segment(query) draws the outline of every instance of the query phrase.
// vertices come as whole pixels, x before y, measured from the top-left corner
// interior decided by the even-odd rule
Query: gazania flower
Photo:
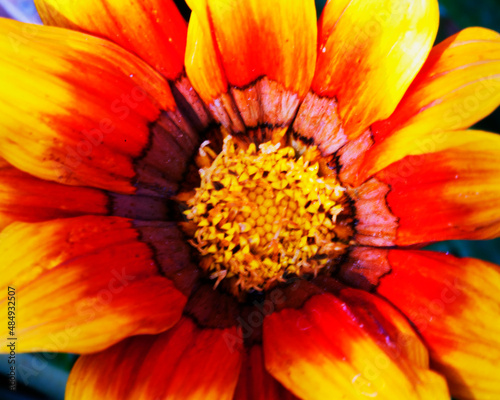
[[[0,196],[2,283],[14,293],[18,306],[4,339],[16,334],[15,351],[73,352],[82,354],[69,377],[67,399],[449,399],[498,399],[500,395],[500,275],[497,265],[416,249],[427,243],[451,239],[490,239],[500,235],[500,138],[492,133],[464,130],[494,110],[500,102],[500,34],[481,28],[466,29],[432,48],[438,26],[438,6],[434,0],[329,0],[318,23],[313,0],[187,1],[193,11],[188,27],[171,0],[37,0],[37,6],[46,26],[40,27],[2,19],[0,41]],[[1,312],[7,316],[7,300],[3,298]]]

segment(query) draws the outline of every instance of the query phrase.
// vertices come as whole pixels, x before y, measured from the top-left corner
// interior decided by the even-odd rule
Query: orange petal
[[[65,398],[69,400],[75,399],[82,400],[101,399],[118,400],[183,399],[231,400],[236,385],[242,358],[241,349],[231,352],[226,345],[225,335],[237,335],[236,328],[220,329],[200,329],[189,318],[183,318],[176,326],[169,331],[156,336],[141,336],[128,339],[101,353],[81,357],[74,366],[68,381]],[[119,377],[119,379],[110,379],[110,377]]]
[[[187,24],[179,12],[173,0],[144,0],[140,2],[124,2],[120,0],[35,0],[36,6],[45,25],[59,26],[88,33],[108,39],[118,44],[125,49],[137,55],[152,66],[166,77],[173,80],[179,77],[183,70],[183,65],[187,31]]]
[[[10,223],[15,221],[30,222],[36,222],[59,218],[70,217],[89,214],[103,215],[108,214],[109,197],[103,191],[87,188],[66,186],[51,182],[38,179],[11,167],[0,168],[0,231]]]
[[[2,90],[0,97],[0,156],[16,167],[40,178],[72,185],[91,186],[119,192],[131,193],[136,191],[132,181],[143,180],[142,175],[151,175],[150,169],[163,166],[153,158],[163,157],[145,155],[145,149],[151,144],[152,152],[158,148],[158,142],[166,141],[162,151],[167,154],[174,153],[185,159],[190,157],[175,150],[181,147],[173,137],[177,132],[173,127],[171,133],[163,135],[148,126],[159,117],[162,109],[175,114],[175,104],[167,81],[139,59],[110,42],[76,32],[55,28],[24,24],[0,18],[0,83]],[[168,177],[158,184],[159,190],[173,192],[175,188],[173,173],[178,178],[182,173],[169,164],[156,174]]]
[[[338,109],[347,138],[357,137],[376,121],[391,115],[424,62],[431,48],[437,32],[439,16],[437,1],[433,0],[410,1],[388,0],[369,2],[362,0],[329,0],[325,7],[319,23],[318,56],[315,76],[311,87],[313,92],[321,97],[336,98],[338,102]]]
[[[322,294],[311,297],[300,309],[284,309],[267,317],[264,323],[264,347],[266,368],[286,387],[300,397],[306,399],[334,399],[338,398],[363,399],[374,397],[381,399],[449,399],[446,384],[442,378],[428,369],[427,351],[404,317],[384,301],[366,292],[353,289],[344,289],[338,297],[328,294]]]
[[[2,287],[14,287],[21,306],[16,328],[19,352],[38,351],[87,353],[101,350],[130,335],[159,333],[169,328],[179,320],[187,297],[176,289],[171,281],[160,274],[150,247],[138,239],[139,233],[127,219],[112,217],[97,217],[87,216],[40,223],[12,223],[0,233],[0,251],[2,255]],[[2,310],[7,313],[7,299],[2,301]]]
[[[242,366],[240,375],[233,400],[297,400],[299,399],[286,389],[267,372],[264,366],[263,351],[261,345],[254,345],[249,349]]]
[[[393,271],[381,279],[381,283],[377,291],[388,299],[404,313],[416,327],[429,349],[433,367],[446,376],[453,396],[460,399],[493,399],[500,398],[500,383],[498,379],[498,373],[500,366],[500,322],[499,317],[500,270],[497,265],[474,259],[462,259],[439,253],[420,251],[403,251],[391,250],[388,258]]]
[[[217,120],[233,131],[243,131],[245,126],[252,128],[265,124],[280,127],[288,125],[294,117],[299,101],[306,93],[313,77],[316,52],[315,46],[317,33],[315,6],[312,0],[294,0],[287,3],[277,0],[252,0],[244,2],[229,2],[225,0],[189,0],[189,4],[193,11],[188,30],[187,48],[185,61],[187,74],[200,96],[209,106]],[[232,87],[229,97],[228,84]]]
[[[429,142],[435,152],[421,154],[422,150],[415,143],[425,143],[431,136],[420,136],[417,142],[410,140],[401,142],[401,147],[393,146],[387,154],[387,158],[397,157],[401,158],[375,175],[375,179],[391,188],[385,198],[388,207],[398,220],[397,236],[393,244],[404,245],[454,239],[487,239],[497,237],[500,233],[500,187],[498,183],[500,174],[500,137],[495,134],[477,131],[441,133],[438,142]],[[382,232],[386,229],[382,225],[377,228]]]
[[[395,112],[387,120],[374,124],[373,129],[375,141],[381,140],[397,130],[405,130],[422,133],[466,129],[492,112],[500,103],[500,34],[483,28],[468,28],[454,35],[433,48],[424,66],[408,90]]]

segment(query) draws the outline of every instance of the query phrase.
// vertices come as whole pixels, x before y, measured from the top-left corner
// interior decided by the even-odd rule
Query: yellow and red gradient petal
[[[312,93],[320,98],[335,98],[338,102],[338,113],[342,122],[338,135],[345,136],[344,140],[355,138],[361,134],[374,122],[389,117],[392,113],[422,66],[431,48],[437,33],[439,14],[437,0],[387,0],[372,2],[361,0],[329,0],[326,5],[319,22],[317,62],[315,75],[311,87]],[[329,148],[327,152],[334,152],[336,148]],[[335,147],[340,147],[342,140]]]
[[[268,373],[264,365],[263,350],[261,345],[254,345],[247,351],[241,369],[240,375],[233,400],[298,400],[298,398],[285,388]]]
[[[500,399],[500,383],[498,379],[498,372],[500,368],[500,321],[498,317],[500,285],[500,267],[484,261],[469,258],[461,259],[449,255],[431,252],[391,250],[388,257],[392,272],[381,279],[377,292],[388,299],[410,319],[419,332],[430,352],[432,367],[447,377],[452,396],[461,399]]]
[[[185,63],[188,76],[201,97],[209,106],[217,120],[233,131],[243,131],[245,126],[252,128],[264,124],[286,126],[291,122],[300,101],[308,91],[315,69],[317,28],[315,6],[312,0],[294,0],[287,3],[277,0],[251,0],[243,2],[234,2],[223,0],[190,0],[188,3],[194,12],[189,25]]]
[[[432,135],[401,138],[401,142],[378,156],[381,161],[384,156],[400,158],[379,172],[370,180],[355,190],[361,192],[363,187],[374,181],[379,182],[387,188],[384,201],[391,213],[397,220],[397,230],[394,237],[394,223],[390,219],[367,221],[367,225],[377,224],[378,233],[383,236],[387,234],[392,237],[392,245],[407,245],[444,240],[463,239],[489,239],[497,237],[500,233],[500,218],[498,212],[500,205],[500,187],[497,180],[500,175],[500,137],[495,134],[478,131],[440,133],[439,141],[431,141]],[[421,154],[422,148],[417,145],[428,143],[434,147],[434,152]],[[378,204],[374,201],[371,205],[373,213],[380,213],[374,208]],[[371,210],[367,208],[364,212],[368,216]]]
[[[361,137],[341,150],[341,176],[344,182],[356,186],[363,182],[376,172],[401,157],[394,149],[412,145],[414,152],[422,153],[435,151],[443,142],[442,132],[466,129],[493,111],[500,103],[500,34],[484,28],[467,28],[434,47],[424,65],[393,114],[389,118],[372,124],[372,135],[366,138]],[[354,152],[350,152],[348,148],[353,148]]]
[[[79,358],[71,372],[66,389],[66,399],[71,400],[103,399],[116,400],[184,399],[231,400],[237,381],[243,356],[241,347],[231,352],[225,342],[226,335],[237,335],[237,328],[217,329],[202,329],[188,318],[184,318],[170,331],[154,336],[140,336],[128,339],[100,353]],[[110,376],[121,377],[110,380]]]
[[[496,139],[496,134],[473,130],[455,131],[446,131],[440,130],[423,132],[425,131],[414,130],[411,126],[406,129],[394,132],[380,142],[375,142],[374,146],[364,153],[362,162],[350,182],[353,186],[357,186],[366,181],[377,173],[394,163],[400,161],[409,156],[426,155],[428,156],[455,148],[465,148],[469,147],[472,153],[476,149],[480,152],[488,151],[488,147],[482,146],[483,139],[489,144],[491,153],[499,150],[499,145]]]
[[[58,218],[73,217],[90,214],[99,215],[109,214],[109,197],[102,191],[90,188],[66,186],[52,182],[41,180],[12,167],[0,168],[0,230],[12,222],[16,221],[27,222],[39,222]]]
[[[185,21],[172,0],[144,0],[140,2],[116,0],[36,0],[35,3],[44,24],[72,29],[88,33],[111,40],[127,50],[137,55],[170,80],[174,80],[182,75],[187,32],[187,25]]]
[[[2,89],[0,96],[0,156],[16,167],[37,177],[72,185],[92,186],[118,192],[131,193],[136,190],[131,181],[138,177],[134,170],[133,159],[142,155],[150,140],[149,124],[159,118],[160,110],[174,110],[175,104],[168,83],[157,73],[142,61],[109,41],[64,29],[25,24],[5,19],[0,19],[0,82]]]
[[[173,282],[160,274],[150,247],[139,240],[139,233],[127,218],[87,216],[39,223],[12,223],[0,233],[0,250],[2,254],[1,280],[3,287],[13,287],[22,303],[24,312],[17,317],[16,330],[19,352],[41,351],[86,353],[100,351],[131,335],[160,333],[170,328],[180,319],[187,297],[174,287]],[[7,312],[7,299],[1,302],[2,311]],[[7,334],[5,325],[3,333],[5,339]]]
[[[426,62],[395,111],[388,119],[375,123],[372,128],[376,144],[397,130],[406,130],[424,133],[466,129],[486,116],[496,109],[500,103],[500,34],[484,28],[467,28],[442,42],[433,48]]]
[[[449,399],[446,383],[442,377],[429,370],[427,351],[404,317],[386,302],[366,292],[354,289],[344,289],[337,297],[331,294],[321,294],[313,296],[299,309],[284,309],[269,316],[265,319],[263,336],[265,365],[269,372],[300,398],[309,399],[345,398],[354,399],[366,399],[376,397],[380,399]]]

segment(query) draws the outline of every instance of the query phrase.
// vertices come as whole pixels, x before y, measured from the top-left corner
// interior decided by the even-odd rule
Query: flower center
[[[344,190],[335,179],[320,176],[318,163],[312,164],[302,156],[298,156],[292,147],[282,147],[269,142],[259,145],[259,151],[253,143],[245,150],[238,147],[230,136],[225,140],[222,152],[216,157],[211,166],[200,170],[201,183],[194,196],[186,202],[190,208],[185,213],[187,217],[196,227],[191,244],[198,249],[202,257],[201,266],[218,284],[223,278],[232,279],[239,290],[244,291],[266,289],[291,275],[317,274],[319,270],[327,266],[329,261],[343,253],[346,245],[337,240],[335,229],[337,216],[344,209],[338,201],[344,196]]]

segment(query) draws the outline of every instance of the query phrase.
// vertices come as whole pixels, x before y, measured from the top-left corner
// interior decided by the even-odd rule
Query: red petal
[[[77,362],[70,375],[66,392],[66,399],[98,399],[103,398],[111,400],[186,399],[231,400],[237,381],[242,359],[241,348],[230,353],[225,341],[226,335],[237,335],[236,328],[223,329],[200,329],[189,319],[183,318],[174,328],[167,332],[156,336],[142,336],[128,339],[105,351],[95,355],[83,356]]]
[[[498,212],[500,205],[500,192],[498,182],[500,171],[498,160],[500,156],[500,138],[495,134],[477,131],[441,132],[435,135],[400,131],[387,140],[391,145],[373,148],[381,151],[368,155],[376,160],[376,170],[383,168],[366,182],[347,191],[354,201],[358,223],[356,227],[358,244],[379,246],[408,245],[451,239],[485,239],[497,237],[500,233],[500,219]],[[371,165],[365,161],[365,167]]]
[[[500,269],[497,265],[474,259],[461,259],[443,254],[421,251],[404,251],[390,250],[388,259],[392,269],[391,273],[382,278],[377,291],[405,313],[419,331],[429,349],[433,367],[446,376],[453,396],[462,399],[495,399],[500,397],[500,384],[498,378],[498,373],[500,366],[500,321],[499,317]]]
[[[238,383],[233,400],[297,400],[299,399],[286,389],[267,372],[264,366],[263,351],[261,345],[255,345],[250,348],[244,359]]]
[[[396,244],[403,245],[453,239],[485,239],[497,237],[500,233],[500,217],[498,213],[500,206],[500,186],[498,185],[500,173],[500,136],[490,133],[467,131],[442,134],[442,147],[448,147],[435,153],[410,156],[392,164],[376,175],[377,179],[389,185],[391,189],[387,197],[387,204],[399,221]]]
[[[36,0],[37,9],[45,25],[58,26],[93,34],[110,40],[118,44],[125,49],[136,54],[168,78],[174,80],[182,74],[187,31],[187,25],[177,8],[173,0],[143,0],[139,2],[124,2],[120,0],[72,0],[68,1],[52,0]]]
[[[52,219],[78,216],[87,214],[108,215],[109,197],[103,192],[95,189],[66,186],[51,182],[38,179],[11,167],[0,168],[0,231],[10,223],[15,221],[30,222],[38,222]]]

